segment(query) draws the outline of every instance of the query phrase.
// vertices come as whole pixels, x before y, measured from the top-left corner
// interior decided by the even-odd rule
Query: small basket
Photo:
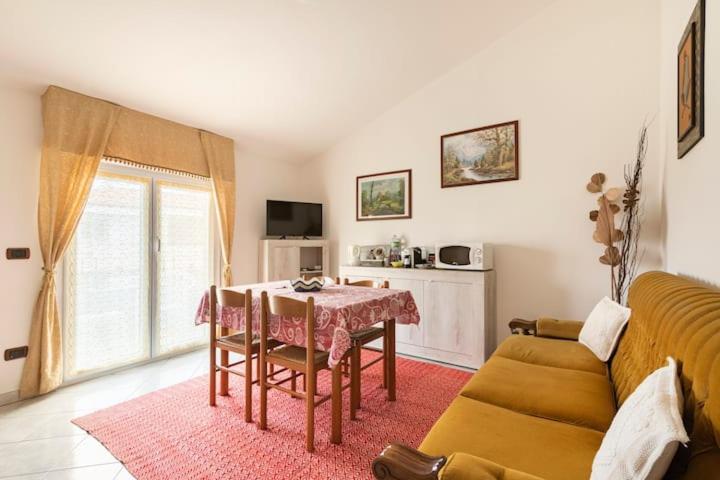
[[[297,278],[291,281],[291,285],[295,292],[313,292],[320,291],[324,285],[325,281],[322,277],[314,277],[307,280],[303,278]]]

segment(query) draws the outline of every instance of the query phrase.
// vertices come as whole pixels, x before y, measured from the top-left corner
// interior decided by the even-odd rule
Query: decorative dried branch
[[[643,125],[640,131],[635,162],[626,166],[624,174],[626,186],[623,202],[624,206],[624,214],[621,229],[625,235],[620,247],[620,258],[615,285],[615,295],[621,302],[625,301],[628,288],[636,274],[642,254],[639,250],[639,239],[644,215],[642,202],[640,200],[640,188],[642,184],[642,175],[646,157],[648,143],[647,134],[647,125]]]

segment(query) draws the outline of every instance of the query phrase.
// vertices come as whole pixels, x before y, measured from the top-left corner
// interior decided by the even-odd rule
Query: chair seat
[[[290,345],[285,345],[268,352],[266,359],[267,361],[292,368],[292,364],[304,364],[306,360],[306,348]],[[328,364],[329,354],[328,352],[320,351],[315,351],[315,365],[316,369],[326,368]]]
[[[531,364],[501,357],[493,356],[483,367],[476,372],[460,393],[463,396],[525,414],[589,428],[602,432],[607,430],[616,412],[612,387],[608,377],[596,373]]]
[[[239,333],[223,337],[217,338],[217,347],[223,349],[235,351],[244,354],[246,347],[245,333]],[[259,352],[260,343],[260,339],[253,337],[251,344],[251,353],[255,353]],[[268,348],[275,348],[282,344],[275,339],[268,339]]]
[[[432,428],[419,447],[420,452],[431,455],[448,455],[459,452],[477,456],[511,469],[518,470],[548,480],[587,480],[590,476],[593,459],[602,441],[603,433],[595,430],[528,415],[461,396],[456,398]]]
[[[384,327],[369,327],[364,329],[353,332],[350,332],[350,338],[353,343],[362,345],[383,337],[384,335]]]

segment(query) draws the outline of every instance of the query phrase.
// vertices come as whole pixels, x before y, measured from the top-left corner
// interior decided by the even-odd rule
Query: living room
[[[654,1],[493,0],[353,2],[320,0],[118,3],[32,0],[4,5],[0,31],[0,142],[3,302],[6,311],[0,346],[0,478],[513,478],[720,478],[720,335],[720,263],[716,252],[720,230],[712,209],[720,148],[714,122],[720,96],[715,92],[720,11],[713,0]],[[655,470],[646,457],[642,473],[596,467],[609,443],[633,438],[608,434],[644,380],[673,366],[682,385],[685,440],[673,440]],[[623,317],[606,359],[582,342],[582,323],[604,305]],[[582,376],[601,382],[574,389],[541,373],[578,363]],[[466,434],[467,446],[443,430],[452,415],[485,419]],[[315,303],[289,323],[276,323],[288,306],[277,297]],[[452,410],[468,399],[498,409],[472,415]],[[504,438],[489,425],[496,417],[526,438]],[[546,388],[567,390],[569,400],[532,396]],[[252,336],[252,355],[227,339]],[[507,362],[526,362],[529,382]],[[287,345],[305,357],[279,355]],[[303,340],[314,330],[314,347]]]

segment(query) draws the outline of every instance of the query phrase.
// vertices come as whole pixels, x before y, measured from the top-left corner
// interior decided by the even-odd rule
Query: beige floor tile
[[[136,480],[135,477],[130,474],[127,469],[123,466],[119,472],[118,473],[114,480]]]
[[[7,476],[46,472],[65,458],[71,457],[74,449],[83,441],[83,437],[76,436],[18,442],[14,443],[0,444],[0,472]]]
[[[114,480],[122,467],[121,463],[112,463],[114,464],[99,465],[51,471],[47,473],[44,480]]]
[[[84,440],[74,448],[70,454],[52,465],[52,469],[58,469],[115,463],[118,461],[102,444],[90,436],[86,436]]]

